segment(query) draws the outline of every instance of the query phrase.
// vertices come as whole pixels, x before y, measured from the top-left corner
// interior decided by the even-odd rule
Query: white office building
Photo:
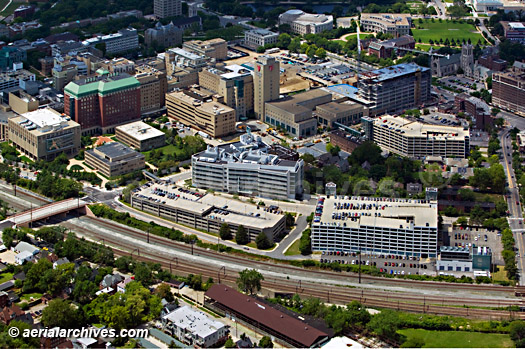
[[[292,32],[303,35],[311,33],[316,34],[333,29],[333,15],[315,14],[310,14],[298,9],[291,9],[279,15],[279,25],[289,24]]]
[[[245,31],[245,36],[244,41],[244,45],[254,50],[256,50],[259,46],[263,46],[272,44],[276,44],[278,40],[279,34],[270,31],[265,29],[255,29],[253,30]]]
[[[193,310],[187,306],[183,306],[170,313],[162,317],[162,321],[165,329],[182,342],[188,345],[203,348],[215,347],[227,339],[228,329],[223,323],[209,318],[205,313]]]
[[[122,29],[117,33],[106,35],[100,36],[83,41],[83,46],[90,46],[94,47],[100,43],[105,43],[106,54],[115,54],[139,49],[139,42],[138,37],[137,30],[133,28],[130,29]]]
[[[469,154],[470,142],[469,130],[465,130],[461,127],[440,125],[427,124],[411,120],[404,118],[387,115],[374,119],[372,140],[384,150],[403,156],[415,159],[421,159],[428,156],[439,156],[444,158],[453,157],[467,158]]]
[[[278,155],[268,154],[269,146],[262,142],[258,136],[254,137],[250,132],[240,137],[240,142],[216,147],[210,147],[206,150],[192,156],[192,183],[195,187],[215,190],[223,192],[244,194],[276,199],[294,199],[302,197],[303,191],[303,172],[304,162],[300,159],[296,161],[280,159]]]
[[[418,200],[376,197],[323,197],[318,200],[312,227],[312,250],[317,251],[331,251],[354,252],[360,251],[373,254],[391,254],[412,256],[435,257],[437,253],[438,209],[437,201]]]

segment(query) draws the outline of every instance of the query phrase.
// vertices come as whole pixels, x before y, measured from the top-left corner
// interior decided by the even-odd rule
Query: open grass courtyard
[[[514,347],[513,343],[508,334],[483,333],[477,332],[455,331],[433,331],[421,329],[405,329],[397,331],[408,338],[406,339],[417,338],[424,342],[423,348],[491,348]]]
[[[461,41],[470,39],[473,44],[477,44],[480,39],[483,44],[486,42],[482,35],[477,31],[475,26],[465,22],[461,23],[458,21],[454,22],[450,20],[448,21],[444,20],[440,23],[437,19],[433,22],[430,20],[425,20],[421,23],[417,20],[414,21],[415,28],[412,29],[413,36],[417,42],[428,43],[432,40],[437,43],[441,39],[445,40],[447,37],[450,42],[453,38],[456,41]]]

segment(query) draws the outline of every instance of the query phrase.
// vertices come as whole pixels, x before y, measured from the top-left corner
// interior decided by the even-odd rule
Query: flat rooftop
[[[430,68],[422,67],[414,63],[404,63],[397,65],[383,68],[360,74],[362,80],[366,80],[370,79],[375,82],[380,82],[396,78],[415,73],[416,71],[420,71],[424,72],[429,70]]]
[[[375,197],[346,197],[338,196],[336,197],[325,198],[319,222],[313,224],[318,225],[326,224],[331,225],[346,226],[348,228],[358,228],[361,226],[373,227],[377,229],[383,227],[397,229],[412,229],[415,227],[424,227],[437,229],[438,217],[438,208],[437,201]],[[349,215],[343,218],[343,214]]]
[[[384,127],[401,133],[406,136],[417,137],[421,137],[438,140],[442,139],[453,140],[463,140],[470,135],[469,130],[465,130],[460,126],[450,126],[430,124],[414,121],[412,121],[402,117],[396,117],[389,115],[374,118],[374,126]]]
[[[200,198],[190,193],[185,193],[180,190],[181,188],[169,183],[160,184],[144,185],[137,190],[133,195],[141,199],[147,197],[164,201],[166,206],[192,212],[212,219],[216,219],[228,223],[232,223],[246,226],[257,227],[262,229],[274,227],[282,217],[282,215],[266,212],[263,208],[257,209],[257,206],[227,198],[208,194],[204,191],[191,189],[204,195]],[[155,189],[161,189],[166,191],[170,194],[179,195],[171,199],[169,195],[161,196],[154,194]],[[228,212],[228,214],[220,213],[222,212]],[[257,213],[261,216],[256,217]]]
[[[62,115],[58,113],[53,110],[45,108],[47,109],[40,109],[22,114],[21,117],[27,119],[40,128],[48,126],[58,126],[64,123],[66,120]]]
[[[379,13],[361,13],[361,20],[372,20],[377,21],[385,25],[410,25],[411,15],[409,14]]]
[[[257,35],[266,37],[267,36],[273,36],[278,35],[280,34],[264,29],[260,28],[262,29],[256,29],[247,31],[246,33],[249,33]]]
[[[225,326],[223,323],[209,318],[204,312],[194,310],[186,306],[182,306],[172,312],[167,314],[163,318],[168,320],[176,325],[177,327],[182,328],[193,334],[197,335],[202,338],[205,338]]]
[[[127,124],[116,127],[116,129],[121,131],[134,138],[141,141],[161,136],[165,135],[163,132],[141,121],[131,123]]]
[[[324,90],[344,96],[348,97],[352,97],[357,94],[358,90],[358,88],[348,84],[336,84],[338,85],[334,85],[322,88]]]
[[[176,91],[169,94],[169,95],[174,97],[180,100],[184,103],[191,105],[197,109],[199,109],[209,114],[212,113],[218,115],[234,111],[234,109],[221,103],[215,101],[209,100],[205,100],[203,101],[192,97],[186,94],[182,91]],[[194,93],[197,91],[193,90],[191,91]],[[211,96],[205,97],[206,98],[211,98]]]

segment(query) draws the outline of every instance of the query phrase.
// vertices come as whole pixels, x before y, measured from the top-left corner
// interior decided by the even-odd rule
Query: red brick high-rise
[[[101,71],[99,76],[74,81],[70,82],[64,89],[64,107],[65,113],[81,125],[82,130],[82,134],[90,134],[113,133],[116,126],[140,119],[141,113],[140,82],[136,79],[128,74],[109,74],[105,71]]]

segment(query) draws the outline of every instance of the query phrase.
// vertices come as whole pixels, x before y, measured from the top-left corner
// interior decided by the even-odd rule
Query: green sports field
[[[397,331],[402,335],[406,336],[408,341],[412,338],[418,338],[424,342],[423,348],[489,348],[514,347],[513,343],[508,334],[481,333],[479,332],[453,331],[434,331],[419,329],[404,329]]]
[[[480,33],[476,31],[475,26],[464,22],[462,23],[442,20],[444,21],[440,22],[436,19],[434,23],[429,20],[425,20],[420,24],[418,20],[414,20],[415,28],[412,29],[413,36],[418,43],[420,38],[422,43],[429,43],[429,40],[438,41],[442,38],[444,41],[447,37],[450,40],[466,40],[466,42],[469,38],[474,45],[481,39],[484,43],[484,39]]]

